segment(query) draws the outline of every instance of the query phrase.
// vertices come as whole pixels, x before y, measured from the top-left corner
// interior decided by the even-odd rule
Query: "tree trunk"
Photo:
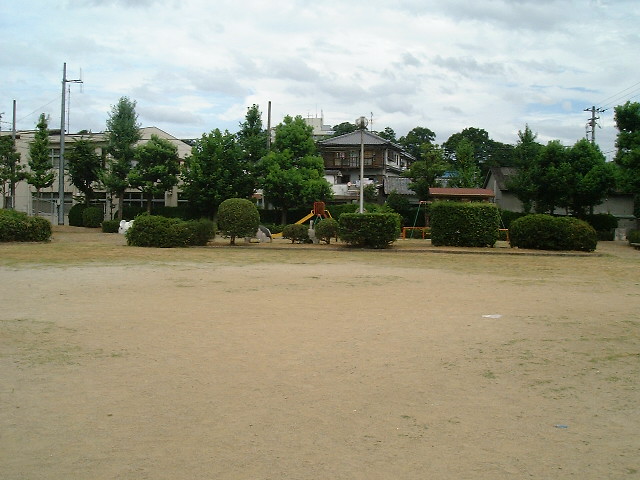
[[[118,195],[118,220],[122,220],[123,218],[124,195],[124,192],[120,192]]]
[[[283,208],[281,211],[281,223],[282,225],[286,225],[287,223],[287,209]]]
[[[153,194],[149,194],[147,197],[146,202],[147,204],[146,209],[148,214],[151,215],[152,205]]]

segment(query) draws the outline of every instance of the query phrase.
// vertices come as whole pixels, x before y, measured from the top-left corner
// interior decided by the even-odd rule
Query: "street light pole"
[[[355,124],[360,130],[360,192],[359,213],[364,213],[364,130],[366,129],[368,122],[365,116],[361,116],[356,120]]]

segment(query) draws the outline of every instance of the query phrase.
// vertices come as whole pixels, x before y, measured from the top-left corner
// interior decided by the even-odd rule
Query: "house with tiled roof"
[[[387,194],[396,189],[407,190],[408,180],[400,176],[416,159],[399,145],[371,132],[358,130],[354,132],[319,141],[318,149],[324,161],[325,177],[333,186],[335,200],[353,200],[358,198],[360,182],[375,185],[381,195]],[[361,141],[364,146],[364,172],[363,179],[360,178]]]

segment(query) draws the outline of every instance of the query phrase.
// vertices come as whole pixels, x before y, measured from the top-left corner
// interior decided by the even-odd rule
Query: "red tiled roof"
[[[429,196],[467,197],[495,197],[493,190],[489,189],[467,188],[429,188]]]

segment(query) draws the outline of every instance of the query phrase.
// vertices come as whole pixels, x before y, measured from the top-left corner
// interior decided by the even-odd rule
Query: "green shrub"
[[[627,239],[629,243],[629,244],[636,243],[640,243],[640,230],[634,230],[629,230],[627,235]]]
[[[235,244],[235,237],[255,236],[260,223],[260,216],[255,204],[246,199],[236,198],[232,198],[224,201],[220,204],[217,215],[218,227],[224,234],[229,236],[231,245]]]
[[[594,214],[592,215],[588,215],[583,219],[590,224],[597,232],[598,240],[613,241],[615,236],[615,230],[618,226],[618,219],[614,215],[608,214]]]
[[[523,212],[516,212],[505,210],[499,210],[501,222],[501,228],[509,229],[511,222],[519,218],[526,216],[527,214]]]
[[[308,231],[309,227],[304,224],[289,224],[284,227],[282,233],[283,238],[290,239],[292,243],[299,242],[297,243],[302,243],[309,240]]]
[[[396,213],[344,213],[339,217],[338,224],[338,232],[340,238],[349,245],[370,248],[386,248],[397,239],[401,231],[401,217]]]
[[[116,219],[112,220],[106,220],[102,222],[102,229],[103,233],[118,233],[120,221]]]
[[[326,218],[318,222],[314,225],[316,238],[330,244],[331,238],[337,237],[338,231],[338,223],[335,219],[331,218]]]
[[[41,242],[50,240],[52,233],[52,227],[49,221],[41,217],[29,217],[26,213],[10,210],[0,209],[0,241],[5,242],[15,241],[28,242]]]
[[[541,214],[535,214],[523,217],[513,221],[509,230],[510,242],[513,247],[547,250],[567,250],[594,251],[597,245],[597,233],[587,222],[571,217],[557,217]]]
[[[185,221],[175,218],[168,218],[159,216],[139,215],[125,234],[128,245],[144,247],[157,247],[161,248],[182,247],[197,245],[205,245],[213,235],[213,224],[210,220],[190,221]]]
[[[102,207],[94,206],[90,206],[82,211],[83,227],[94,228],[99,228],[104,220],[104,212]]]
[[[69,225],[72,226],[80,227],[84,226],[83,219],[83,213],[87,206],[86,204],[82,203],[77,203],[71,207],[69,211],[68,216]]]
[[[486,203],[466,203],[442,201],[433,203],[430,210],[431,216],[431,240],[433,245],[437,246],[492,247],[498,239],[499,227],[499,220],[498,209],[494,204]]]

